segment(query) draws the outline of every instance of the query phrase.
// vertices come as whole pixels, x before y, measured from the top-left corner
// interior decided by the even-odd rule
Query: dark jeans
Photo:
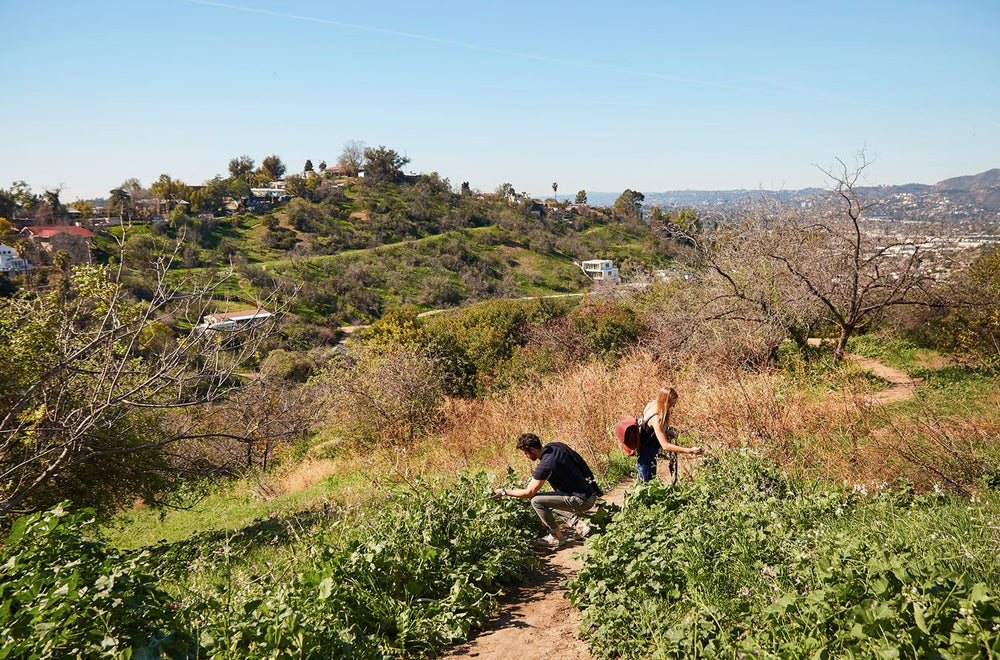
[[[637,455],[638,459],[637,463],[638,467],[638,480],[643,483],[647,482],[656,477],[656,460],[660,447],[658,443],[653,442],[640,447],[639,451]]]

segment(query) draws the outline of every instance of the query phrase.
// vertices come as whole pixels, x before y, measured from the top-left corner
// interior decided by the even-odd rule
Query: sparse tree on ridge
[[[305,173],[312,172],[314,171],[314,167],[312,162],[311,159],[307,159],[305,162],[303,170]]]
[[[272,155],[263,159],[258,171],[264,182],[279,181],[286,171],[286,167],[277,155]]]
[[[639,221],[642,219],[642,206],[645,198],[641,192],[634,191],[630,189],[626,189],[616,200],[613,206],[613,211],[615,216],[626,220]]]
[[[108,213],[116,213],[126,222],[132,219],[133,202],[131,193],[123,187],[119,187],[110,191],[109,196]]]
[[[402,168],[410,162],[408,158],[399,154],[394,150],[381,145],[377,148],[367,148],[364,153],[364,162],[365,180],[374,183],[389,183],[399,181],[403,175]]]
[[[238,179],[246,179],[247,175],[251,174],[254,170],[255,163],[254,159],[247,155],[244,155],[231,159],[228,166],[228,170],[231,178]]]
[[[586,190],[581,190],[577,192],[575,199],[575,204],[582,205],[587,205],[587,195]]]
[[[344,170],[344,174],[348,176],[357,177],[365,161],[365,156],[366,146],[364,142],[357,140],[350,140],[344,144],[343,149],[338,159],[337,164]]]

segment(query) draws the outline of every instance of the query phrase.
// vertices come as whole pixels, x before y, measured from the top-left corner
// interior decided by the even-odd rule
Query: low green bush
[[[94,522],[92,511],[70,513],[61,505],[46,512],[23,517],[16,521],[0,553],[0,658],[80,658],[117,657],[154,658],[162,654],[184,658],[190,641],[173,600],[159,585],[160,576],[151,564],[149,554],[117,551],[83,536]]]
[[[1000,569],[995,550],[1000,497],[988,492],[964,501],[938,493],[918,497],[905,487],[842,488],[818,482],[793,480],[756,456],[740,453],[715,460],[694,483],[670,489],[655,481],[634,490],[603,536],[592,542],[593,552],[569,587],[572,602],[583,611],[583,632],[596,656],[629,658],[722,657],[924,657],[951,658],[995,657],[1000,650]]]
[[[0,658],[119,657],[228,658],[340,658],[431,657],[484,624],[496,609],[496,595],[536,562],[532,549],[534,515],[520,502],[491,500],[492,480],[483,474],[457,477],[451,484],[416,482],[408,489],[384,496],[361,512],[329,509],[291,519],[269,518],[232,533],[211,532],[177,544],[163,544],[138,553],[118,552],[83,536],[88,520],[59,510],[20,520],[0,554],[2,601],[0,608]]]

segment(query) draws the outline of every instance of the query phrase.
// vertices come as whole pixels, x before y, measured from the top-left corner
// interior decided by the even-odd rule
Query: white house
[[[24,272],[32,269],[32,264],[26,260],[20,257],[19,253],[13,248],[6,245],[0,244],[0,273],[8,276],[12,276],[20,272]]]
[[[585,273],[594,281],[604,281],[615,282],[619,281],[619,272],[611,260],[589,260],[582,262],[581,267]]]
[[[271,312],[263,308],[259,308],[252,310],[248,310],[233,312],[223,312],[211,314],[204,316],[201,328],[214,330],[225,331],[235,330],[240,327],[253,324],[264,320],[272,316]]]

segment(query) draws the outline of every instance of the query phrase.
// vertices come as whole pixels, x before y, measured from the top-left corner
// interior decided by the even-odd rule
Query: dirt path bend
[[[923,379],[911,377],[905,372],[883,364],[875,359],[867,358],[848,353],[845,357],[864,369],[890,383],[890,387],[870,395],[866,398],[875,403],[886,404],[907,399],[914,395],[917,386],[921,383]]]
[[[501,599],[501,611],[478,636],[463,644],[452,648],[444,657],[451,658],[486,660],[500,660],[515,657],[551,660],[591,660],[586,644],[577,636],[578,612],[570,605],[563,582],[575,575],[584,563],[580,557],[590,551],[580,541],[574,541],[544,556],[542,566],[527,577],[525,582]],[[603,498],[606,502],[621,505],[626,492],[633,482],[629,481],[618,485]]]
[[[889,388],[866,396],[866,400],[872,403],[883,405],[907,399],[914,395],[917,387],[924,379],[911,377],[905,372],[886,365],[873,358],[867,358],[853,353],[845,353],[844,358],[879,377],[890,384]],[[808,343],[817,346],[822,344],[822,339],[809,338]]]

